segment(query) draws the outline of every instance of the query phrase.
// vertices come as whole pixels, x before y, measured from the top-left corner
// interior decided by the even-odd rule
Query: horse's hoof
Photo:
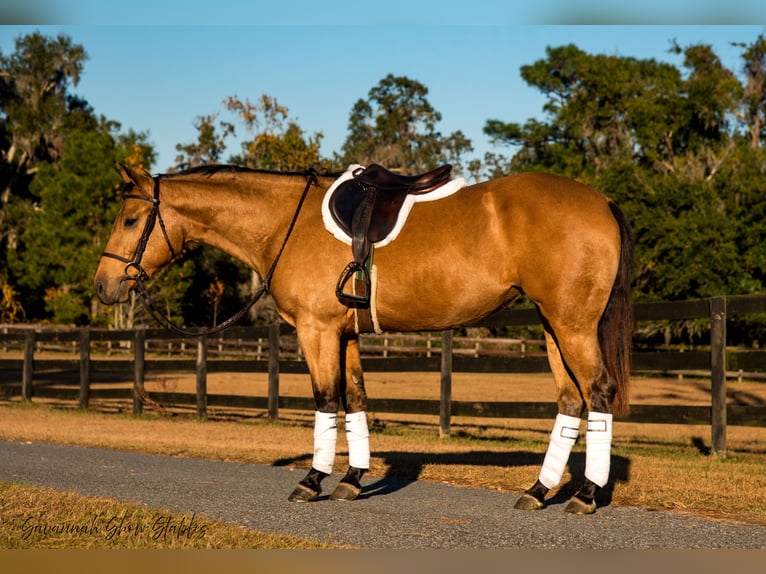
[[[356,499],[361,494],[361,488],[345,482],[340,482],[330,496],[330,499],[336,501],[351,501]]]
[[[299,483],[298,485],[291,494],[288,498],[288,501],[293,502],[310,502],[315,500],[319,497],[319,492],[313,490]]]
[[[538,510],[543,509],[545,505],[543,501],[541,501],[534,497],[524,492],[517,501],[514,507],[515,509],[526,510]]]
[[[576,496],[571,498],[565,510],[565,513],[582,515],[593,514],[596,510],[596,505],[595,501],[586,502]]]

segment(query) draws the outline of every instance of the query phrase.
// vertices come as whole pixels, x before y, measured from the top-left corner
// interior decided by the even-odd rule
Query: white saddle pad
[[[434,201],[451,195],[467,185],[465,178],[458,177],[428,193],[419,195],[411,194],[407,195],[398,216],[396,224],[390,233],[382,240],[374,243],[374,247],[382,247],[392,242],[399,235],[414,204],[420,202]],[[331,195],[341,183],[353,178],[353,172],[364,166],[357,164],[352,164],[330,187],[325,194],[322,205],[322,216],[325,227],[335,238],[349,245],[353,244],[352,239],[335,221],[330,210],[329,203]]]

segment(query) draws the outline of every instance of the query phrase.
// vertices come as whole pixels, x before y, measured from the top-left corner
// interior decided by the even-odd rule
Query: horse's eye
[[[127,228],[131,228],[135,227],[139,219],[135,218],[130,217],[132,218],[126,218],[124,222],[124,227]]]

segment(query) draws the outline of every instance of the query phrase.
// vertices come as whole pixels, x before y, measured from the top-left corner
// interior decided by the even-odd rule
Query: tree
[[[1,111],[4,137],[2,155],[5,173],[3,195],[10,193],[16,180],[34,172],[35,166],[41,161],[55,160],[61,152],[64,138],[72,122],[68,121],[68,116],[78,110],[87,110],[86,103],[67,92],[69,87],[77,85],[87,56],[82,46],[73,43],[69,37],[62,34],[53,40],[36,32],[16,40],[16,51],[8,57],[0,54],[0,92],[2,96],[2,107]]]
[[[182,170],[201,165],[207,164],[220,163],[226,148],[226,139],[234,133],[234,125],[220,121],[217,128],[215,122],[219,114],[212,114],[204,116],[198,116],[194,126],[198,131],[198,141],[191,144],[176,144],[176,150],[180,153],[176,157],[176,170]]]
[[[115,167],[137,153],[136,148],[146,150],[139,155],[151,157],[151,152],[145,142],[145,135],[132,133],[120,136],[117,132],[120,126],[101,117],[96,130],[82,129],[71,132],[57,162],[39,163],[37,174],[30,187],[30,193],[36,200],[36,208],[25,217],[17,248],[9,254],[9,266],[23,292],[28,318],[39,319],[49,317],[56,323],[87,324],[94,320],[97,308],[92,286],[93,273],[119,206],[121,181]]]
[[[379,163],[390,169],[408,173],[422,172],[435,167],[441,163],[452,163],[459,172],[462,168],[461,157],[472,149],[470,140],[461,132],[457,131],[444,138],[435,128],[441,120],[441,114],[433,108],[427,98],[428,88],[421,83],[403,76],[389,74],[368,92],[368,100],[360,99],[354,105],[349,118],[347,138],[337,159],[341,165]]]
[[[295,121],[288,119],[289,109],[279,104],[276,98],[263,94],[255,104],[248,99],[241,100],[235,96],[228,97],[224,102],[228,111],[235,114],[238,120],[244,127],[249,136],[242,144],[243,155],[233,157],[231,161],[253,168],[280,171],[301,171],[312,167],[319,168],[328,163],[321,158],[320,149],[323,136],[320,131],[307,138],[303,131]]]
[[[766,38],[761,34],[750,46],[742,43],[734,44],[744,49],[742,56],[743,60],[743,70],[745,77],[745,83],[741,109],[737,117],[745,126],[751,149],[757,149],[766,134]]]
[[[493,119],[486,122],[484,130],[494,143],[515,145],[522,148],[510,164],[511,172],[526,169],[551,171],[572,177],[594,177],[616,161],[652,162],[663,135],[677,119],[677,114],[667,115],[678,104],[681,76],[674,66],[654,61],[600,54],[590,55],[573,45],[546,49],[547,58],[521,68],[521,75],[528,84],[539,89],[548,99],[543,108],[547,121],[531,119],[524,124],[508,123]]]
[[[0,52],[0,270],[7,269],[7,253],[16,249],[22,223],[27,214],[33,209],[36,199],[28,190],[41,162],[58,162],[69,133],[78,126],[95,126],[96,121],[86,102],[71,94],[69,88],[77,85],[87,56],[82,46],[73,43],[69,37],[62,34],[53,39],[36,32],[16,39],[15,52],[7,56]],[[9,275],[7,280],[14,284],[16,279]]]
[[[494,175],[529,170],[550,171],[584,181],[605,192],[622,206],[633,226],[637,261],[635,292],[638,299],[678,299],[763,291],[766,266],[766,229],[760,191],[764,158],[760,147],[764,107],[763,68],[764,41],[762,37],[744,49],[745,85],[725,66],[709,45],[672,46],[671,53],[684,56],[680,69],[670,64],[613,55],[589,54],[572,45],[547,49],[545,58],[521,68],[522,78],[547,95],[544,120],[531,119],[522,124],[490,119],[484,129],[495,143],[518,146],[518,150],[509,160],[495,155],[489,165]],[[746,132],[737,131],[744,124]]]
[[[264,94],[255,103],[230,96],[223,103],[227,112],[235,116],[231,122],[220,120],[217,114],[199,117],[196,124],[198,138],[196,143],[175,146],[180,153],[176,160],[176,168],[182,169],[207,163],[217,163],[222,159],[228,138],[235,136],[237,129],[242,129],[247,135],[241,145],[242,153],[228,158],[228,162],[253,168],[277,171],[302,171],[313,167],[320,169],[327,168],[330,163],[321,158],[320,151],[322,135],[317,133],[307,138],[297,123],[289,118],[289,110],[278,103],[277,99]],[[189,280],[184,297],[184,317],[188,323],[205,324],[217,324],[222,316],[232,315],[249,300],[251,292],[259,287],[260,279],[241,262],[226,254],[209,246],[195,245],[188,248],[182,262],[194,268],[194,276]],[[250,313],[253,321],[263,319],[273,322],[277,316],[269,296]],[[213,304],[207,307],[195,303],[201,300],[210,300]]]

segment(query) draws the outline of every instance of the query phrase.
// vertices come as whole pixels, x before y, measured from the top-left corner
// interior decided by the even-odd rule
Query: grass
[[[0,548],[7,549],[293,549],[332,548],[328,545],[295,537],[271,534],[210,520],[193,514],[179,515],[137,504],[127,503],[105,498],[81,496],[73,493],[0,481]]]
[[[733,440],[727,458],[709,455],[701,435],[709,428],[680,425],[634,425],[616,422],[611,485],[602,494],[600,503],[684,512],[706,518],[766,525],[766,453],[759,435]],[[184,416],[169,417],[154,415],[133,416],[51,408],[37,404],[0,404],[0,438],[130,450],[177,456],[184,456],[285,466],[306,470],[311,463],[312,418],[302,413],[276,423],[253,417],[246,422],[214,421],[200,422]],[[453,424],[453,436],[440,440],[434,421],[390,417],[373,419],[371,475],[444,482],[458,486],[469,486],[521,492],[536,479],[548,439],[550,421],[483,421]],[[559,492],[565,498],[575,491],[584,470],[584,443],[577,443]],[[341,437],[336,468],[345,468],[345,444]],[[234,544],[241,531],[236,529],[232,539],[221,544]],[[77,523],[90,515],[67,518]],[[21,505],[29,515],[32,501],[27,507]],[[157,514],[150,510],[146,520]]]

